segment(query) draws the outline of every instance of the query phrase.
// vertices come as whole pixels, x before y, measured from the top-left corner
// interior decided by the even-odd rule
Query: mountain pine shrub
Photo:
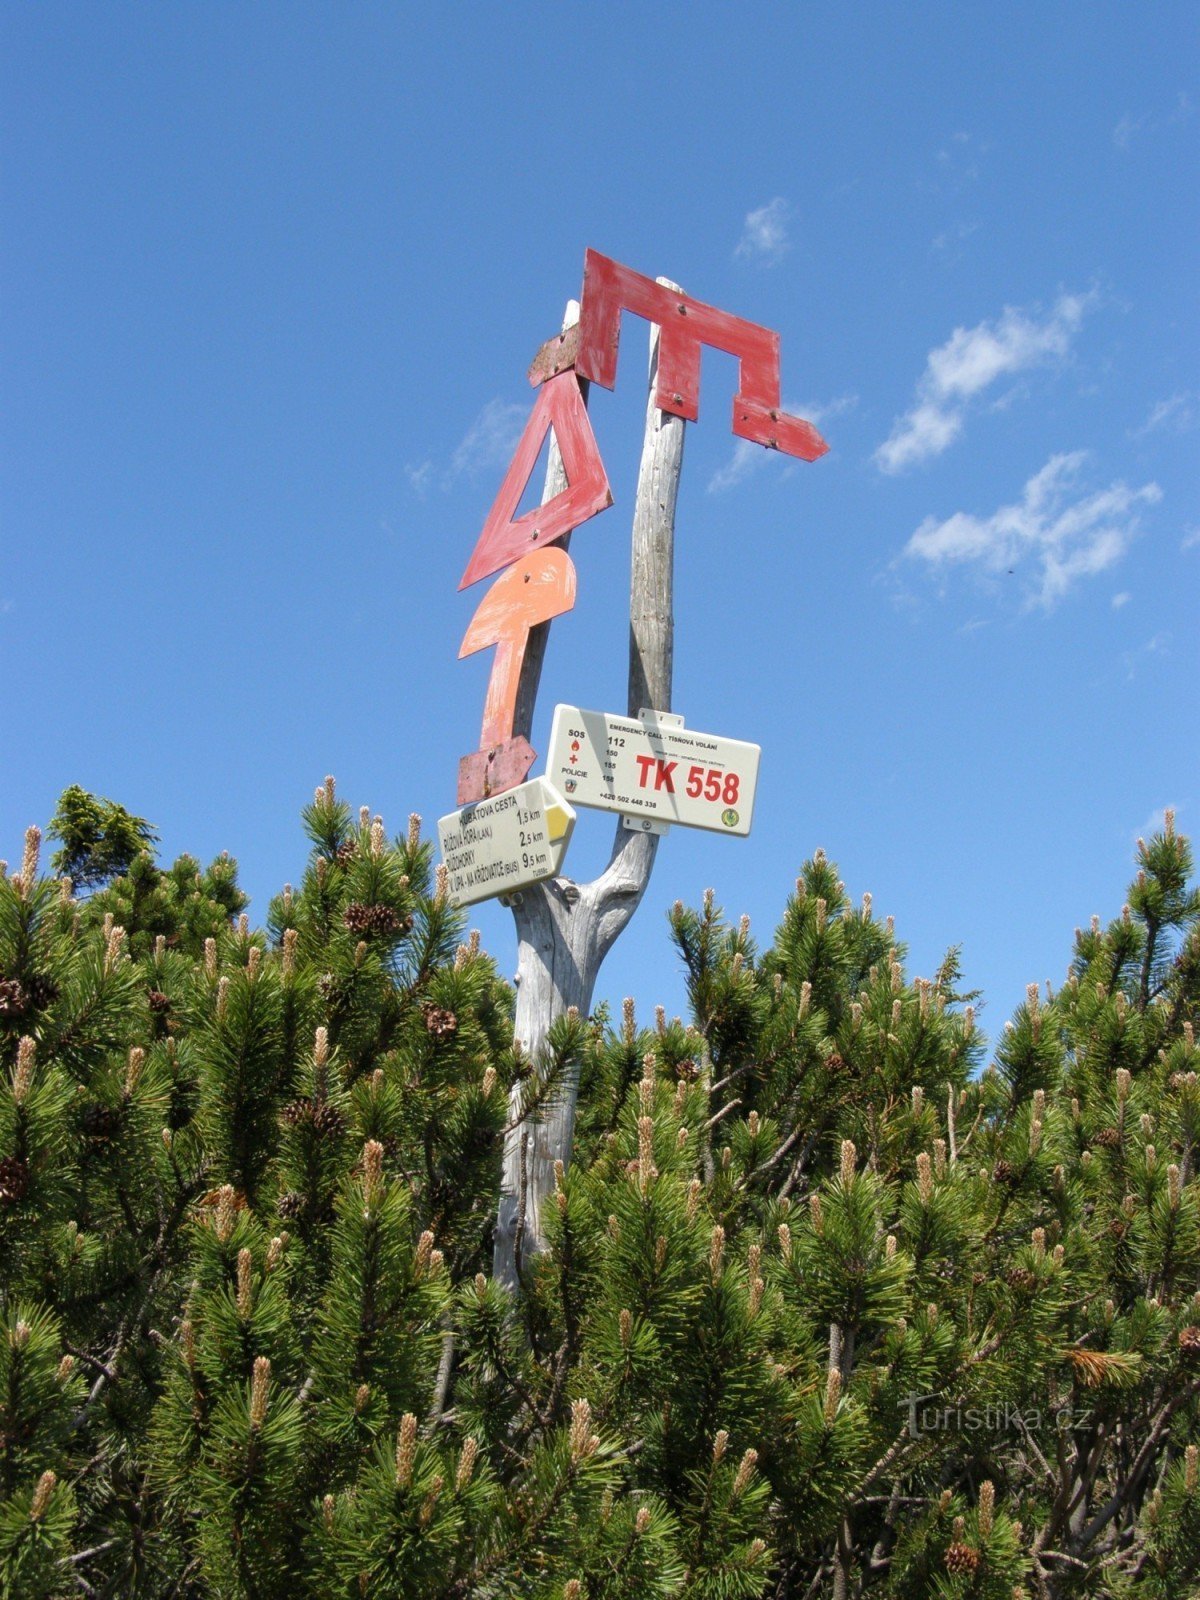
[[[300,885],[273,900],[263,930],[250,928],[232,861],[159,869],[145,850],[87,901],[40,871],[36,828],[0,898],[0,1595],[229,1600],[389,1597],[833,1597],[1194,1596],[1200,1583],[1200,1056],[1200,909],[1188,843],[1167,825],[1138,851],[1138,876],[1118,917],[1077,932],[1068,977],[1056,994],[1034,985],[989,1058],[952,950],[931,979],[910,976],[892,925],[848,895],[821,851],[806,863],[767,948],[706,897],[669,918],[689,985],[689,1020],[566,1016],[539,1062],[513,1048],[511,993],[447,899],[416,817],[396,840],[365,810],[355,818],[328,780],[304,815],[313,850]],[[575,1155],[556,1183],[548,1253],[521,1258],[522,1294],[511,1298],[488,1275],[509,1090],[518,1082],[531,1115],[572,1081],[580,1085]]]

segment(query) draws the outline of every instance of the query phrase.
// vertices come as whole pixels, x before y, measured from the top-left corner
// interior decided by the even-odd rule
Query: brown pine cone
[[[350,902],[344,913],[344,923],[348,931],[358,937],[389,937],[402,929],[401,920],[393,909],[385,905],[371,905],[361,902]],[[411,919],[407,919],[404,928],[405,932],[411,925]]]
[[[342,1112],[335,1106],[324,1100],[313,1102],[311,1116],[314,1129],[320,1137],[335,1137],[345,1130],[346,1120]]]
[[[295,1191],[289,1191],[280,1198],[277,1204],[277,1210],[280,1217],[286,1220],[294,1220],[303,1214],[306,1204],[305,1196]]]
[[[0,979],[0,1018],[18,1018],[24,1014],[28,1003],[25,991],[21,983],[15,979]]]
[[[280,1114],[282,1120],[289,1125],[296,1125],[297,1123],[311,1121],[313,1112],[313,1100],[307,1096],[302,1096],[284,1106]]]
[[[82,1130],[86,1136],[98,1140],[108,1140],[118,1131],[123,1120],[122,1110],[97,1103],[90,1103],[83,1107],[80,1118]]]
[[[58,998],[60,988],[56,981],[48,974],[34,973],[26,981],[24,986],[28,1002],[34,1009],[42,1009]]]
[[[831,1071],[836,1071],[842,1069],[845,1065],[844,1058],[836,1052],[829,1055],[825,1060],[825,1066]]]
[[[336,850],[334,858],[338,865],[344,868],[354,860],[358,853],[358,845],[356,840],[348,839]]]
[[[1009,1186],[1013,1184],[1017,1176],[1015,1167],[1008,1161],[1002,1158],[996,1161],[992,1174],[993,1181],[998,1184]]]
[[[457,1029],[457,1019],[453,1011],[428,1003],[423,1006],[425,1026],[433,1036],[442,1037],[453,1035]]]
[[[1030,1291],[1036,1286],[1037,1278],[1034,1272],[1026,1268],[1013,1268],[1005,1274],[1005,1280],[1009,1286],[1015,1290],[1026,1292]]]
[[[1180,1330],[1178,1337],[1178,1341],[1181,1353],[1184,1357],[1190,1360],[1200,1359],[1200,1327],[1189,1325]]]
[[[28,1188],[29,1172],[28,1163],[16,1156],[8,1156],[0,1160],[0,1205],[11,1205],[19,1203],[24,1197]]]
[[[169,1010],[171,1002],[169,996],[159,990],[151,988],[148,992],[147,997],[150,1010],[154,1013],[160,1014],[165,1013]]]
[[[1092,1143],[1100,1148],[1111,1149],[1120,1145],[1120,1132],[1115,1126],[1107,1126],[1097,1131],[1093,1136]]]
[[[687,1058],[678,1064],[676,1071],[679,1078],[689,1082],[695,1081],[699,1075],[699,1067],[693,1059]]]
[[[948,1546],[945,1553],[945,1566],[951,1574],[973,1574],[979,1565],[979,1552],[974,1548],[961,1541],[955,1541]]]
[[[1111,1236],[1118,1242],[1124,1239],[1128,1231],[1127,1223],[1119,1217],[1114,1217],[1109,1224],[1109,1231]]]

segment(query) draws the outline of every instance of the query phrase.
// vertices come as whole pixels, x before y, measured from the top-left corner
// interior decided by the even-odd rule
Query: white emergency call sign
[[[750,831],[761,746],[684,729],[677,718],[644,710],[636,719],[559,704],[553,720],[546,775],[570,802],[667,824],[673,823],[741,836]]]

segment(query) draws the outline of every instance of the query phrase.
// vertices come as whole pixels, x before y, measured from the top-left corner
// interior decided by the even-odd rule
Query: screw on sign
[[[547,776],[574,804],[621,813],[625,817],[700,828],[742,837],[750,832],[761,750],[756,744],[722,738],[682,727],[678,718],[666,718],[646,710],[636,719],[559,704],[555,711],[547,760]]]
[[[528,376],[540,392],[462,579],[461,589],[561,540],[613,502],[609,483],[583,400],[580,376],[612,389],[616,379],[621,312],[626,309],[661,327],[655,400],[661,410],[693,421],[698,417],[701,349],[707,345],[738,357],[739,384],[733,405],[732,431],[738,436],[813,462],[829,448],[812,424],[780,410],[779,334],[669,288],[589,249],[586,254],[579,325],[541,347]],[[487,640],[472,621],[473,650],[500,643],[487,698],[481,749],[462,759],[458,795],[460,805],[523,781],[535,758],[523,735],[513,735],[516,694],[530,629],[550,619],[540,614],[536,596],[504,593],[508,634],[505,640]],[[514,516],[546,436],[552,428],[561,454],[568,486],[531,512]],[[574,606],[574,589],[568,601],[554,616]],[[517,626],[522,609],[529,625]]]

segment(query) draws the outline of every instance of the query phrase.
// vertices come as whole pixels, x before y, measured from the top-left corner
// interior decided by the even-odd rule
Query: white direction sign
[[[761,746],[683,729],[678,717],[643,710],[637,719],[562,705],[555,707],[546,776],[572,802],[662,824],[676,823],[745,837],[750,831]]]
[[[461,906],[511,892],[558,874],[576,818],[576,813],[546,778],[536,778],[517,787],[469,805],[439,819],[438,830],[442,857],[449,873],[449,899],[454,906]]]

